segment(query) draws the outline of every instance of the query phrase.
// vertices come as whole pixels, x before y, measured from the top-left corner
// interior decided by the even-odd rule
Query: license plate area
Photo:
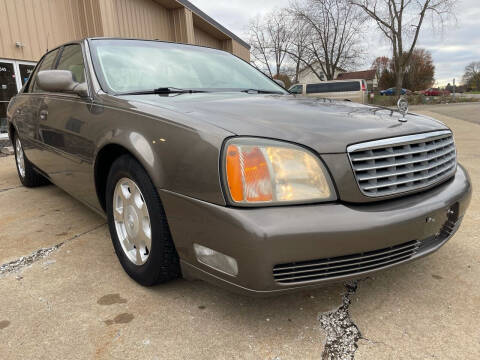
[[[444,241],[453,235],[457,229],[461,220],[459,216],[459,203],[454,203],[454,204],[445,209],[435,213],[425,219],[426,223],[431,225],[427,225],[426,237],[421,242],[420,248],[423,249],[434,246]]]

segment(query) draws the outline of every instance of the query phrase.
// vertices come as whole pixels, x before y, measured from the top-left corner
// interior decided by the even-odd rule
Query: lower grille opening
[[[344,256],[307,261],[297,262],[275,265],[273,269],[274,278],[276,282],[285,284],[311,281],[330,278],[340,276],[349,275],[379,268],[409,259],[416,253],[420,245],[419,241],[414,240],[387,248],[361,253]]]

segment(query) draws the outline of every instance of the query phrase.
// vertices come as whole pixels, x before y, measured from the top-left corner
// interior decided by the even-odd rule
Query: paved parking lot
[[[410,107],[411,111],[415,111],[430,112],[435,117],[438,115],[442,115],[452,117],[463,120],[475,123],[480,125],[480,101],[475,103],[464,103],[448,104],[428,105],[412,106]],[[471,94],[476,95],[480,98],[480,94]]]
[[[353,353],[356,359],[477,359],[480,352],[480,228],[480,192],[476,191],[480,183],[480,125],[442,115],[442,108],[415,108],[444,121],[454,130],[460,160],[470,172],[474,186],[472,204],[461,229],[454,238],[436,253],[413,263],[396,267],[354,284],[340,284],[312,291],[264,299],[254,299],[236,295],[202,282],[188,282],[182,279],[149,289],[138,286],[126,276],[115,256],[104,220],[54,186],[28,189],[21,187],[17,177],[12,156],[0,157],[0,359],[323,359],[350,358]],[[453,113],[463,119],[468,112],[476,119],[480,105],[463,105]]]

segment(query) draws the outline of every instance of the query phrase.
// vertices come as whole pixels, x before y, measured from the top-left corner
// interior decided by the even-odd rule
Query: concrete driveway
[[[341,284],[312,291],[266,299],[253,299],[236,295],[202,282],[188,282],[181,279],[155,288],[143,288],[132,282],[123,271],[115,256],[104,220],[54,186],[30,189],[21,187],[15,170],[13,156],[0,158],[0,359],[354,359],[477,359],[480,352],[480,227],[480,193],[474,190],[471,207],[458,234],[435,254],[415,262],[394,268],[353,284]],[[480,185],[480,125],[437,114],[439,109],[424,108],[420,111],[444,121],[454,130],[460,160],[470,172],[475,189]]]

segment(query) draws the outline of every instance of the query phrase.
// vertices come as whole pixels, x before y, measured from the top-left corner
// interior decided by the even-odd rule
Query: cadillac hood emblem
[[[397,103],[397,106],[399,111],[402,115],[402,118],[399,118],[399,121],[402,122],[407,122],[407,120],[405,117],[405,116],[408,112],[408,103],[406,99],[402,98],[400,98]]]

